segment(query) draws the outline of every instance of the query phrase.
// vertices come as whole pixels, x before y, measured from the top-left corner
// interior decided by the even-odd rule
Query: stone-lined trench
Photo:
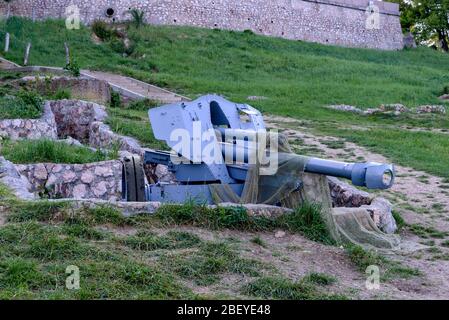
[[[142,211],[148,212],[148,208],[157,208],[159,204],[128,204],[120,202],[121,192],[122,158],[132,155],[144,156],[145,151],[136,139],[114,133],[108,125],[104,123],[107,117],[106,108],[102,105],[82,100],[58,100],[45,102],[43,114],[39,119],[17,119],[0,121],[0,136],[13,140],[24,139],[43,139],[59,140],[65,143],[87,146],[93,150],[108,150],[114,147],[118,149],[119,159],[87,164],[57,164],[51,163],[13,164],[0,156],[0,181],[9,186],[17,197],[28,200],[41,198],[82,200],[88,203],[114,203],[124,211],[133,214]],[[328,178],[334,207],[364,207],[379,227],[386,232],[391,233],[397,229],[392,213],[392,205],[385,199],[375,197],[335,178]],[[146,167],[146,175],[149,181],[155,182],[159,181],[170,182],[175,179],[165,166],[159,165],[155,167]],[[290,211],[274,207],[247,205],[247,209],[254,214],[272,215]],[[91,81],[94,88],[102,87],[98,80],[81,81],[82,86],[88,86]],[[100,90],[101,97],[108,90]],[[64,78],[63,83],[70,83],[68,79]]]

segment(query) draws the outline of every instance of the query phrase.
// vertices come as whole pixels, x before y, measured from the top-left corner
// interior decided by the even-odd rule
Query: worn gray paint
[[[403,38],[399,18],[399,9],[397,4],[385,2],[373,1],[380,8],[380,29],[367,30],[365,24],[367,17],[366,9],[369,5],[369,0],[97,0],[93,1],[81,0],[14,0],[11,5],[12,14],[42,19],[47,18],[66,18],[65,9],[71,4],[77,5],[80,9],[82,22],[89,23],[99,18],[120,21],[130,17],[127,11],[131,8],[137,8],[146,12],[147,21],[154,24],[173,25],[183,25],[234,30],[244,30],[249,29],[259,34],[284,38],[353,47],[373,48],[390,50],[403,49]],[[113,17],[107,18],[105,13],[107,8],[112,8],[116,11]],[[7,5],[2,1],[0,5],[0,12],[6,15]]]

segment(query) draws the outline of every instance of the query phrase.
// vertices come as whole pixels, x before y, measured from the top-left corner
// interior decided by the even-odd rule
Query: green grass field
[[[449,172],[446,167],[449,152],[447,135],[432,132],[418,133],[397,127],[402,125],[411,127],[449,129],[449,115],[430,115],[374,116],[366,117],[325,109],[326,104],[351,104],[362,108],[375,107],[383,103],[401,103],[409,107],[415,107],[422,104],[443,104],[437,98],[449,84],[449,55],[424,48],[394,52],[344,48],[259,36],[250,33],[200,29],[187,27],[146,26],[138,30],[129,29],[129,37],[137,44],[132,56],[125,57],[114,51],[109,43],[94,44],[91,39],[91,31],[84,26],[79,30],[66,30],[62,21],[51,20],[34,23],[25,19],[13,18],[0,24],[0,48],[3,47],[3,35],[5,31],[11,32],[11,51],[3,56],[21,64],[26,41],[32,41],[30,64],[64,66],[65,58],[63,42],[68,41],[73,56],[82,68],[87,68],[117,72],[168,88],[193,98],[205,93],[217,93],[237,102],[247,102],[265,112],[307,120],[316,132],[338,136],[354,141],[388,157],[396,163],[410,166],[440,176],[449,177]],[[133,111],[134,120],[124,117],[117,110],[110,119],[111,126],[120,132],[135,136],[151,147],[155,141],[149,135],[151,128],[145,125],[145,112]],[[247,96],[265,96],[266,100],[248,101]],[[357,130],[352,126],[357,126],[366,130]]]

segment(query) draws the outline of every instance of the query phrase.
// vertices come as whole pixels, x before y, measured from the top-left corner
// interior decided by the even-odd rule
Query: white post
[[[5,53],[9,51],[10,38],[10,34],[8,33],[6,33],[5,40],[5,44],[4,51]]]
[[[70,63],[70,53],[69,48],[67,42],[65,42],[64,45],[65,49],[66,61],[66,65],[69,65]]]
[[[25,53],[24,62],[24,66],[27,66],[29,58],[30,51],[31,47],[31,42],[28,42]]]

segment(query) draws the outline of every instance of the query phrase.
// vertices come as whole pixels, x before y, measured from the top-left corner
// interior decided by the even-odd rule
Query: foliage
[[[115,91],[111,91],[110,100],[110,107],[113,108],[120,108],[122,104],[121,99],[121,94]]]
[[[112,158],[116,158],[116,156],[113,152],[107,153],[100,151],[95,152],[86,147],[74,146],[69,145],[63,142],[59,142],[43,139],[41,140],[33,140],[7,141],[2,144],[2,155],[7,159],[15,163],[25,164],[28,163],[55,163],[78,164],[88,163],[108,160]]]
[[[144,17],[145,13],[142,11],[138,9],[132,8],[134,9],[129,10],[129,13],[132,17],[132,25],[137,28],[139,28],[144,25]]]
[[[441,49],[447,52],[449,49],[449,0],[412,0],[408,1],[402,0],[394,0],[400,3],[401,17],[401,23],[404,28],[412,31],[419,42],[427,42],[430,40],[435,40],[441,47]]]
[[[64,69],[70,72],[72,76],[77,77],[81,76],[80,75],[80,67],[76,60],[72,58],[69,64],[66,65]]]
[[[95,35],[99,38],[104,41],[108,41],[109,40],[113,37],[114,33],[111,29],[106,22],[99,20],[95,20],[92,24],[91,28]]]
[[[24,118],[31,119],[40,117],[42,115],[43,107],[43,100],[40,95],[33,91],[20,90],[15,97],[6,95],[0,98],[0,119],[13,119]]]

